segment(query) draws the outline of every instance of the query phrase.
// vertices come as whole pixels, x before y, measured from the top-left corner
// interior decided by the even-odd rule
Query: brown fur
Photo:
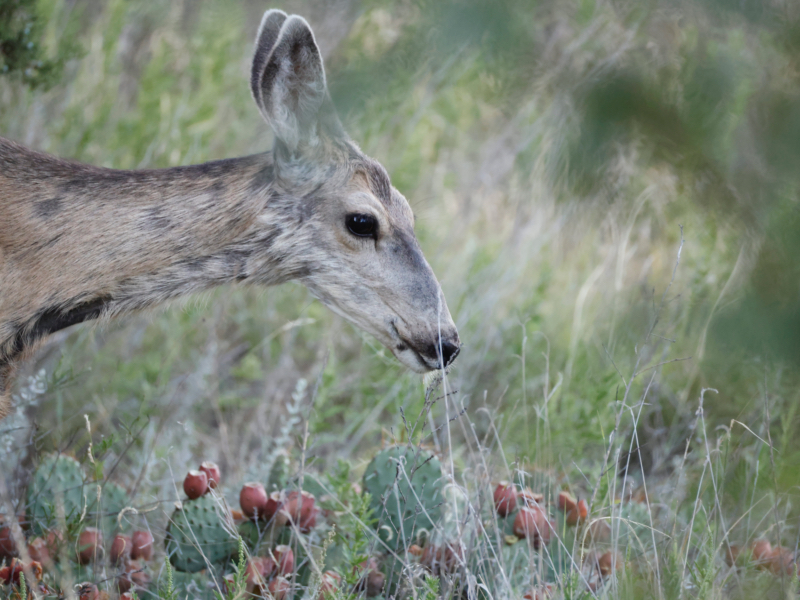
[[[36,152],[0,137],[0,419],[10,411],[10,389],[14,368],[50,333],[81,322],[154,306],[179,296],[238,281],[270,285],[299,279],[324,303],[383,342],[410,368],[423,372],[450,361],[458,351],[458,337],[435,278],[413,234],[413,215],[405,199],[393,188],[383,167],[365,155],[344,135],[327,96],[322,65],[310,30],[304,20],[269,10],[259,32],[252,82],[257,103],[278,134],[275,151],[253,156],[161,170],[119,171],[74,163]],[[355,237],[344,224],[349,214],[369,214],[378,222],[375,240]]]

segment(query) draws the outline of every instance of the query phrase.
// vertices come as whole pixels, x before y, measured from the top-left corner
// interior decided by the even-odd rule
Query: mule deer
[[[0,419],[9,411],[12,370],[47,335],[78,323],[154,306],[176,297],[235,281],[271,285],[298,279],[325,305],[381,341],[407,368],[422,373],[446,367],[459,353],[460,341],[438,283],[414,236],[414,216],[405,198],[392,186],[384,167],[362,153],[343,131],[328,94],[322,59],[310,26],[303,18],[272,9],[264,14],[257,37],[250,84],[253,98],[276,135],[272,152],[161,170],[120,171],[74,163],[32,151],[0,137]]]

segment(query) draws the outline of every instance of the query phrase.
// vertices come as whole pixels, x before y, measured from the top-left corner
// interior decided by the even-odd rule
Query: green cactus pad
[[[176,593],[175,598],[191,600],[217,600],[215,593],[218,589],[213,579],[206,572],[198,573],[190,573],[178,571],[173,571],[173,589]],[[162,574],[157,583],[160,590],[166,590],[166,576]]]
[[[289,478],[288,476],[289,468],[288,458],[285,453],[279,453],[276,457],[271,469],[265,488],[268,493],[285,489]]]
[[[273,545],[278,533],[275,527],[268,526],[263,522],[244,521],[238,527],[239,534],[248,550],[253,554],[259,554],[260,549],[266,547]]]
[[[371,507],[377,520],[375,525],[382,540],[390,546],[396,548],[415,542],[424,531],[431,531],[440,518],[443,487],[441,464],[432,453],[418,448],[403,446],[395,446],[379,452],[368,466],[363,478],[363,489],[371,495]]]
[[[99,504],[97,498],[97,485],[87,486],[86,491],[89,502],[89,506],[86,518],[90,525],[100,528],[107,539],[118,533],[123,532],[127,533],[130,529],[129,524],[124,521],[119,523],[117,517],[122,510],[131,505],[130,499],[126,491],[116,483],[108,482],[101,487],[101,495]]]
[[[68,523],[76,521],[83,513],[86,503],[84,484],[84,473],[79,463],[74,459],[64,455],[51,455],[44,458],[35,472],[27,493],[26,515],[31,522],[31,529],[34,535],[40,535],[45,531],[53,528],[59,523],[59,506],[63,507],[64,520]]]
[[[92,565],[78,565],[74,563],[70,563],[69,568],[69,573],[72,579],[76,584],[86,582],[96,582],[100,577],[100,569],[96,568]],[[58,569],[56,581],[61,582],[66,575],[66,570],[62,564],[62,568]]]
[[[209,563],[218,565],[225,562],[238,548],[237,536],[232,533],[232,521],[220,499],[209,494],[196,500],[186,501],[177,507],[170,520],[166,542],[170,561],[177,571],[192,573],[200,571],[208,567]]]

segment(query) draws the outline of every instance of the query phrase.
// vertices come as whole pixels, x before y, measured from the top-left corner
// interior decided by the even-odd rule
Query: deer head
[[[276,135],[273,156],[275,173],[274,190],[286,212],[303,215],[292,224],[305,265],[299,280],[329,308],[382,342],[405,366],[419,373],[447,366],[458,353],[461,342],[438,283],[421,250],[414,233],[414,215],[406,199],[392,185],[383,166],[363,154],[344,132],[328,95],[322,59],[310,27],[303,18],[272,9],[264,15],[259,31],[252,68],[251,87],[254,99]]]
[[[234,281],[271,285],[297,279],[328,307],[384,343],[405,366],[422,373],[446,367],[458,354],[460,342],[439,285],[414,236],[414,215],[404,197],[392,187],[384,167],[364,154],[344,133],[327,91],[323,63],[311,29],[302,18],[268,10],[260,26],[252,68],[251,87],[254,99],[276,135],[272,153],[160,170],[118,171],[74,163],[37,153],[0,137],[0,419],[8,409],[11,375],[17,362],[47,335],[74,324],[153,306],[173,298]]]

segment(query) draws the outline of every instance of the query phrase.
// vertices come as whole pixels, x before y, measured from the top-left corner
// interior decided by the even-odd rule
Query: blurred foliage
[[[616,201],[621,191],[614,171],[621,156],[632,158],[638,170],[665,168],[677,177],[679,192],[751,241],[752,275],[739,301],[726,306],[712,327],[712,348],[728,353],[731,345],[796,363],[799,359],[800,293],[796,247],[800,242],[797,218],[800,179],[800,4],[780,1],[662,0],[611,3],[611,10],[592,0],[446,0],[434,2],[368,2],[392,12],[391,42],[369,43],[370,52],[364,52],[366,32],[350,37],[354,49],[334,56],[333,95],[347,114],[358,115],[376,103],[380,105],[378,121],[391,123],[405,97],[402,92],[420,81],[439,89],[452,85],[510,115],[518,112],[524,102],[546,103],[548,98],[562,105],[557,116],[564,138],[549,154],[551,184],[569,191],[562,196]],[[597,33],[596,52],[574,62],[559,44],[584,43],[592,48],[591,33]],[[603,28],[625,24],[617,47],[601,46]],[[396,174],[404,184],[414,186],[420,165],[414,162]],[[454,113],[440,112],[457,126],[470,123],[454,105]],[[518,148],[517,165],[528,168],[525,146]],[[536,149],[541,139],[532,136],[528,144]]]
[[[19,78],[26,86],[46,88],[52,87],[63,76],[65,62],[81,55],[81,49],[76,37],[76,18],[70,18],[66,23],[61,25],[60,37],[51,52],[47,51],[46,36],[46,27],[55,9],[55,2],[48,0],[0,0],[0,75],[4,78]]]

